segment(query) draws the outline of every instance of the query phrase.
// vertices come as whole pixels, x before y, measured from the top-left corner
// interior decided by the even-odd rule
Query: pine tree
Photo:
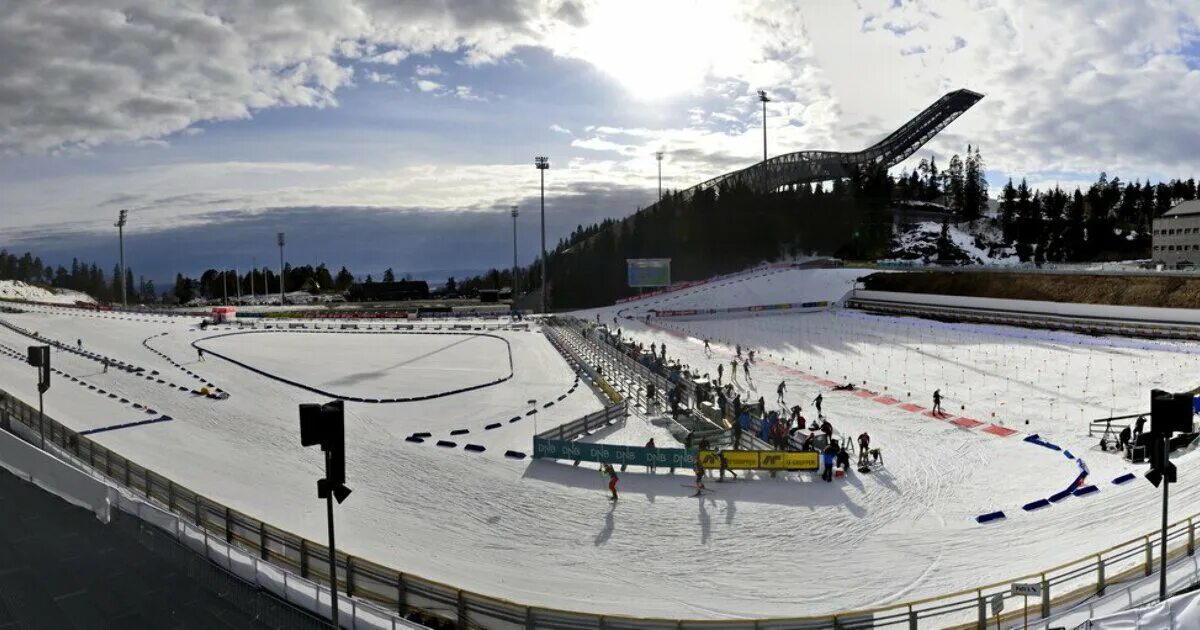
[[[334,279],[334,285],[337,291],[347,291],[354,282],[354,278],[350,271],[343,265]]]
[[[382,279],[383,282],[395,282],[395,275],[393,269],[389,267],[384,271]]]
[[[1016,250],[1019,258],[1023,263],[1028,261],[1033,257],[1040,229],[1040,217],[1033,202],[1032,195],[1026,181],[1023,179],[1017,189],[1016,208],[1017,217],[1016,242]]]
[[[950,208],[954,214],[962,216],[965,205],[965,180],[964,165],[960,155],[956,154],[951,157],[945,176],[945,188]]]
[[[1001,202],[1000,206],[1001,212],[1000,218],[1004,243],[1010,245],[1016,240],[1017,194],[1010,177],[1003,189]]]

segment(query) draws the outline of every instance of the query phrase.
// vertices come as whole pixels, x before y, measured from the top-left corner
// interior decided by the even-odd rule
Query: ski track
[[[810,420],[812,397],[825,390],[825,411],[839,432],[852,438],[865,429],[884,453],[884,467],[828,484],[811,472],[718,485],[714,494],[692,499],[688,476],[621,471],[619,503],[611,505],[595,466],[504,459],[503,449],[530,450],[535,421],[541,431],[601,407],[586,385],[540,413],[511,424],[506,419],[528,410],[527,399],[553,400],[571,387],[575,374],[538,333],[500,332],[513,345],[513,382],[440,400],[392,405],[347,404],[347,477],[354,494],[337,509],[339,544],[346,552],[421,576],[531,605],[632,615],[718,619],[831,613],[941,594],[1032,573],[1153,530],[1141,506],[1158,496],[1149,484],[1110,485],[1113,476],[1140,469],[1098,451],[1080,419],[1143,409],[1148,387],[1190,388],[1200,365],[1200,346],[880,317],[836,309],[828,312],[657,323],[671,332],[622,319],[622,331],[648,344],[667,342],[667,354],[714,373],[717,360],[728,363],[734,342],[757,349],[761,359],[736,381],[750,403],[761,393],[772,403],[778,380],[786,380],[788,402],[801,404]],[[198,363],[192,341],[212,333],[194,330],[195,318],[118,317],[41,307],[1,318],[61,340],[177,376],[176,367],[140,344],[150,334],[157,349],[231,393],[223,402],[190,395],[123,373],[98,374],[94,362],[65,353],[54,353],[56,367],[175,417],[174,422],[97,434],[96,441],[215,500],[311,539],[323,539],[326,514],[313,489],[321,471],[320,453],[299,447],[295,404],[319,399],[219,360]],[[651,299],[579,314],[609,324],[619,311],[635,315],[667,304],[680,308],[841,299],[860,270],[761,271]],[[933,388],[942,388],[948,410],[1022,431],[1005,439],[821,387],[784,367],[860,383],[926,407]],[[77,430],[129,421],[127,408],[59,380],[47,395],[47,413]],[[317,356],[278,332],[279,346],[254,346],[314,383],[356,372],[352,356]],[[1084,457],[1101,492],[1026,514],[1018,506],[1061,489],[1075,474],[1074,463],[1058,453],[1020,441],[1036,432]],[[606,443],[642,444],[650,437],[666,440],[664,430],[634,414],[625,426],[592,436]],[[37,399],[30,367],[0,356],[0,387],[28,401]],[[414,431],[441,432],[470,427],[455,450],[402,441]],[[1200,484],[1182,484],[1172,489],[1173,518],[1200,511]],[[442,387],[479,366],[449,352],[429,357],[469,371],[430,370],[431,383]],[[1008,520],[978,526],[976,514],[1005,508]],[[19,350],[29,339],[0,328],[0,342]],[[1197,474],[1197,456],[1177,457],[1181,477]],[[487,445],[484,455],[462,451],[467,441]],[[505,424],[492,432],[476,429],[496,420]],[[700,339],[717,341],[707,358]]]

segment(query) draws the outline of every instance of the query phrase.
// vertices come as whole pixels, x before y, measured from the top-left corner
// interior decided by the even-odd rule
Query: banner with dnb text
[[[534,437],[534,458],[556,459],[624,465],[693,468],[698,456],[705,469],[720,469],[720,459],[715,451],[698,451],[694,449],[668,448],[656,448],[588,443]],[[723,451],[728,469],[785,470],[818,470],[819,453],[813,452],[767,451],[747,451],[730,450]]]

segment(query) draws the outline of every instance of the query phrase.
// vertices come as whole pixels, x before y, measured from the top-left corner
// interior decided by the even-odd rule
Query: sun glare
[[[572,34],[567,48],[615,79],[638,98],[658,99],[700,87],[719,55],[731,52],[739,29],[737,12],[733,3],[692,0],[656,0],[652,2],[623,0],[606,0],[591,7],[587,14],[588,23],[583,29]]]

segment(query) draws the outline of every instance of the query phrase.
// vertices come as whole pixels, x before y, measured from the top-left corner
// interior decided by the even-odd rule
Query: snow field
[[[1034,573],[1144,534],[1157,526],[1143,508],[1156,502],[1156,490],[1139,478],[1144,469],[1098,449],[1098,438],[1087,437],[1087,419],[1147,411],[1150,387],[1181,391],[1195,387],[1200,345],[1150,341],[876,316],[845,310],[833,312],[694,320],[651,320],[652,325],[620,318],[622,333],[647,345],[667,343],[667,354],[715,377],[717,362],[725,363],[726,380],[735,343],[759,353],[749,382],[739,372],[738,389],[746,400],[762,395],[773,408],[778,381],[786,380],[788,405],[801,403],[810,419],[812,397],[824,391],[826,413],[839,431],[852,436],[865,429],[884,451],[884,471],[847,478],[845,502],[825,504],[805,496],[790,519],[806,513],[837,533],[806,533],[805,542],[829,551],[834,564],[821,576],[842,610],[941,594]],[[947,412],[1017,429],[1017,435],[999,437],[971,429],[822,387],[799,375],[801,371],[861,386],[928,409],[933,388],[942,389]],[[1072,498],[1039,511],[1025,512],[1020,506],[1066,488],[1079,469],[1061,453],[1021,441],[1034,432],[1083,458],[1100,493]],[[884,479],[896,491],[889,499],[908,507],[859,500],[849,489],[856,483],[868,488]],[[824,299],[846,286],[828,270],[809,271],[809,287],[825,287],[801,299]],[[1200,490],[1180,486],[1185,496],[1173,504],[1172,521],[1200,511]],[[1181,477],[1200,467],[1191,452],[1175,456]],[[1009,518],[989,525],[976,525],[974,515],[1003,509]],[[581,317],[611,324],[618,308],[580,312]],[[917,575],[902,576],[891,568],[898,563],[923,567]],[[1138,475],[1134,482],[1116,487],[1110,480],[1130,471]],[[620,305],[627,315],[644,306],[637,302]],[[706,356],[702,339],[713,341],[715,354]],[[799,604],[793,614],[810,614],[815,608]],[[846,531],[854,542],[837,540]],[[873,579],[881,571],[891,579]],[[747,285],[766,281],[752,277]]]
[[[719,279],[675,292],[619,305],[616,310],[623,315],[641,317],[654,309],[725,308],[756,305],[826,300],[833,301],[839,300],[853,288],[855,278],[871,273],[865,270],[848,268],[823,270],[819,276],[814,276],[812,269],[772,268],[736,277]]]
[[[541,406],[574,388],[574,376],[540,333],[499,332],[512,346],[514,378],[504,384],[435,400],[393,405],[347,404],[348,485],[355,491],[337,510],[339,546],[349,553],[465,589],[534,605],[612,614],[717,619],[834,613],[938,595],[1034,573],[1154,529],[1156,490],[1140,480],[1117,487],[1109,480],[1137,468],[1097,449],[1072,407],[1082,403],[1085,417],[1114,407],[1143,405],[1150,384],[1181,388],[1194,371],[1197,346],[1075,336],[984,326],[958,326],[837,311],[813,314],[643,323],[620,319],[621,330],[648,345],[666,342],[668,355],[715,373],[716,362],[729,362],[735,342],[757,349],[760,360],[737,379],[743,398],[774,403],[778,381],[787,381],[787,400],[812,417],[811,398],[824,391],[826,413],[840,433],[851,436],[867,430],[884,454],[884,467],[827,484],[810,472],[719,484],[710,478],[711,495],[693,499],[689,476],[620,471],[620,501],[611,505],[596,467],[503,458],[504,448],[529,451],[533,433],[601,408],[600,400],[583,385],[548,409]],[[218,501],[313,540],[324,538],[324,507],[314,492],[321,454],[299,447],[295,404],[320,398],[213,357],[200,364],[190,343],[228,330],[199,331],[179,317],[150,321],[48,310],[0,317],[49,337],[92,347],[181,381],[189,369],[231,394],[216,402],[122,373],[100,375],[93,361],[56,352],[55,365],[171,414],[175,421],[94,435],[104,445]],[[409,375],[389,367],[442,346],[404,346],[403,335],[337,333],[330,336],[283,332],[232,337],[235,352],[272,362],[304,382],[332,381],[370,369],[382,373],[355,385],[385,388]],[[698,307],[841,299],[861,271],[837,269],[755,275],[690,300]],[[949,411],[1010,426],[1023,433],[999,437],[819,386],[796,370],[852,381],[927,407],[933,387],[941,387]],[[125,409],[80,388],[56,384],[47,399],[47,412],[69,426],[103,426],[128,420]],[[1085,458],[1100,492],[1026,514],[1019,506],[1063,489],[1078,469],[1061,454],[1020,440],[1035,431]],[[598,441],[640,445],[652,436],[664,446],[664,430],[633,414],[624,426],[591,436]],[[36,404],[33,369],[0,355],[0,387]],[[1200,511],[1200,485],[1183,483],[1172,489],[1173,518]],[[492,353],[478,352],[452,358],[448,349],[427,358],[486,372]],[[618,312],[637,313],[659,305],[652,299],[579,314],[609,324]],[[1183,480],[1199,472],[1194,453],[1176,459]],[[1005,521],[979,526],[973,517],[999,508],[1009,513]],[[0,328],[0,342],[20,350],[30,340]],[[429,387],[461,376],[452,370],[430,371]],[[403,441],[422,430],[434,435],[422,445]],[[480,456],[461,450],[468,441],[488,447]],[[701,338],[714,339],[714,357],[705,356]],[[455,440],[454,449],[436,447],[437,438]]]
[[[0,299],[49,303],[73,304],[77,302],[95,303],[94,299],[87,294],[67,289],[58,289],[50,290],[14,280],[0,280]]]

